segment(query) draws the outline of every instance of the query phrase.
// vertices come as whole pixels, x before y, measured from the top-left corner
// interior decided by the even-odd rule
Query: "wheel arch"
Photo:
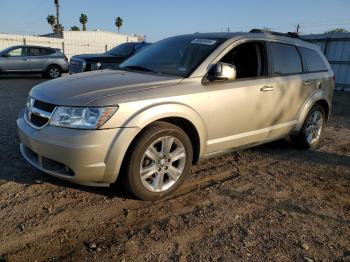
[[[327,121],[329,118],[331,106],[329,101],[325,98],[324,92],[316,92],[305,102],[298,116],[297,121],[297,123],[294,132],[299,132],[301,129],[308,113],[315,104],[320,104],[318,105],[322,106],[325,111]]]
[[[59,64],[55,63],[50,63],[46,68],[45,72],[47,72],[50,67],[55,66],[59,67],[61,71],[63,70],[61,66]]]
[[[330,119],[329,118],[330,112],[330,107],[328,103],[325,99],[321,99],[317,101],[316,100],[315,104],[319,104],[324,110],[326,115],[326,120]]]
[[[113,167],[107,171],[107,176],[104,180],[109,183],[114,183],[118,178],[121,171],[122,173],[122,166],[127,156],[129,148],[144,128],[157,121],[164,121],[175,125],[183,129],[190,139],[192,143],[194,156],[193,163],[196,164],[205,151],[205,146],[207,139],[207,132],[203,121],[199,114],[186,105],[174,103],[175,104],[164,104],[151,107],[143,110],[130,117],[125,124],[125,128],[122,128],[111,148],[106,161],[108,165]],[[130,131],[128,135],[123,135],[123,131]],[[131,135],[131,129],[133,130]]]

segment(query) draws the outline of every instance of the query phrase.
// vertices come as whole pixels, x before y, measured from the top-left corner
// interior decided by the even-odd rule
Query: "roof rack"
[[[269,34],[282,36],[295,38],[299,38],[299,35],[296,33],[292,32],[284,33],[272,31],[261,29],[253,29],[248,32],[253,33],[264,33]]]

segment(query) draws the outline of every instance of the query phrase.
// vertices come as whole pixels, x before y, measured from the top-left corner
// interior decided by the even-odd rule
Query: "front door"
[[[207,146],[207,153],[211,153],[231,148],[246,146],[268,140],[284,132],[286,128],[279,118],[281,112],[275,109],[280,97],[280,93],[274,79],[268,77],[268,66],[266,44],[262,41],[257,42],[246,42],[235,47],[219,61],[232,64],[236,67],[237,75],[237,79],[233,81],[212,82],[208,84],[210,101],[209,107],[210,120]]]
[[[4,71],[11,72],[19,72],[30,71],[30,63],[29,58],[27,52],[27,48],[25,47],[19,47],[13,49],[6,54],[7,55],[4,59]]]

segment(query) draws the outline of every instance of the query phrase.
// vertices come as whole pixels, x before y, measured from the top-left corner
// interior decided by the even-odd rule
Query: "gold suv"
[[[334,75],[328,62],[317,46],[302,40],[294,35],[253,30],[248,33],[200,33],[171,37],[148,46],[121,64],[118,68],[78,74],[51,81],[35,86],[30,92],[26,108],[17,121],[21,142],[20,149],[25,159],[34,166],[48,174],[84,185],[107,186],[117,181],[123,181],[125,186],[139,198],[147,200],[157,199],[173,192],[184,180],[191,168],[201,158],[232,150],[250,147],[289,136],[298,147],[311,148],[318,143],[326,122],[329,116],[334,88]]]

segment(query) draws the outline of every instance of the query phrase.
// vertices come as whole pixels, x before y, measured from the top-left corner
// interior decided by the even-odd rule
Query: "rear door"
[[[333,80],[331,79],[328,73],[328,69],[320,56],[315,50],[303,47],[298,47],[299,51],[302,57],[304,69],[304,73],[306,73],[305,77],[307,77],[308,84],[305,84],[304,88],[305,90],[308,85],[311,92],[314,89],[320,89],[329,85],[329,82]]]
[[[30,63],[29,58],[27,52],[27,48],[25,47],[19,47],[11,50],[7,53],[7,57],[4,57],[4,63],[3,70],[9,72],[23,72],[30,71]]]
[[[313,89],[314,83],[307,75],[303,74],[303,68],[301,56],[296,46],[287,43],[275,42],[269,42],[269,50],[272,66],[272,78],[275,84],[274,92],[276,93],[277,97],[275,105],[275,109],[278,113],[276,116],[275,123],[286,124],[296,122],[299,112],[305,101],[309,96]]]
[[[49,61],[49,55],[50,55],[56,52],[55,51],[51,49],[46,48],[32,47],[29,49],[30,57],[30,63],[31,71],[36,72],[40,72],[45,71],[48,65]]]

